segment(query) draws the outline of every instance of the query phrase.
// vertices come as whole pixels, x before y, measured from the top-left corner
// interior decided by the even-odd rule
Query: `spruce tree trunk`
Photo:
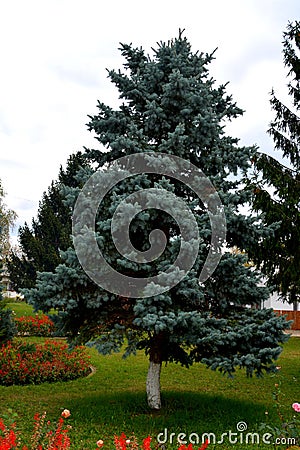
[[[150,360],[149,365],[146,384],[147,399],[149,407],[152,409],[160,410],[161,406],[160,383],[161,362],[156,363],[156,362]]]
[[[147,399],[149,407],[152,409],[159,410],[161,407],[160,379],[160,376],[163,357],[162,359],[163,350],[165,342],[165,337],[163,332],[153,335],[151,339],[151,343],[149,355],[149,365],[146,384]]]

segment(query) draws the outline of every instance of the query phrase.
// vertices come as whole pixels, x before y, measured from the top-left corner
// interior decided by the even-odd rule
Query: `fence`
[[[286,320],[293,320],[293,322],[291,328],[293,330],[300,330],[300,311],[291,311],[279,310],[275,310],[273,311],[279,315],[286,315]]]

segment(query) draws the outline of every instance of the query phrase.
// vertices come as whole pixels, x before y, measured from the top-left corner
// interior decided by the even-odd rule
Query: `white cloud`
[[[117,93],[107,78],[106,68],[120,68],[123,61],[118,48],[120,41],[144,47],[149,53],[157,41],[169,39],[177,35],[179,28],[184,28],[194,51],[212,52],[217,46],[216,60],[211,65],[212,74],[218,83],[230,82],[228,89],[240,107],[246,110],[245,114],[230,126],[230,133],[248,144],[257,143],[272,147],[265,134],[271,115],[268,94],[273,86],[281,92],[286,84],[286,74],[282,60],[282,34],[289,20],[297,19],[299,2],[275,0],[211,0],[207,2],[199,0],[142,2],[137,0],[102,2],[98,0],[44,0],[13,0],[2,6],[0,22],[1,56],[0,89],[0,177],[8,194],[7,199],[9,206],[16,209],[20,223],[24,220],[31,221],[43,193],[57,176],[60,165],[65,163],[69,155],[85,146],[94,147],[98,145],[86,129],[87,115],[96,113],[97,99],[112,105],[116,103]],[[26,204],[19,199],[25,199]]]

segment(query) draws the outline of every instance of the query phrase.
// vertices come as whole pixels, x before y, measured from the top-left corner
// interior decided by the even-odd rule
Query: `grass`
[[[158,434],[168,430],[168,441],[171,433],[195,433],[214,432],[219,437],[228,430],[236,431],[236,424],[241,421],[247,422],[249,432],[258,431],[260,423],[266,420],[265,410],[269,412],[268,416],[271,423],[278,422],[272,399],[274,384],[282,380],[282,389],[285,393],[284,402],[288,412],[292,413],[291,404],[300,400],[299,382],[300,378],[300,338],[293,337],[285,346],[278,363],[283,368],[275,375],[268,375],[261,379],[247,379],[243,373],[238,372],[234,379],[229,379],[198,364],[188,369],[172,364],[163,367],[161,377],[163,407],[159,412],[149,411],[146,401],[145,384],[148,362],[143,352],[124,360],[120,354],[101,356],[93,349],[89,349],[96,372],[92,376],[74,381],[40,385],[0,387],[0,417],[10,415],[12,410],[18,414],[17,424],[24,433],[31,433],[34,413],[46,411],[49,419],[55,421],[65,407],[72,412],[68,422],[73,427],[70,433],[72,450],[95,449],[95,442],[99,439],[112,443],[113,435],[124,431],[128,436],[134,432],[139,439],[151,434],[155,441]],[[246,449],[271,449],[270,445],[260,446],[240,444],[209,445],[208,449]],[[27,338],[36,342],[44,338]],[[169,443],[166,448],[178,448]],[[110,448],[106,443],[105,448]]]
[[[290,408],[291,403],[299,400],[299,388],[295,378],[300,376],[300,338],[292,338],[286,345],[279,362],[282,367],[279,375],[267,376],[262,379],[247,379],[242,373],[238,373],[234,379],[229,379],[208,370],[199,364],[187,369],[171,364],[162,369],[162,384],[163,406],[160,412],[149,412],[146,402],[145,393],[145,381],[147,369],[147,360],[143,354],[123,360],[120,354],[102,357],[91,349],[92,361],[97,373],[87,378],[69,382],[27,386],[0,387],[0,416],[7,415],[11,409],[18,414],[18,424],[22,430],[29,433],[32,427],[33,413],[46,411],[50,420],[55,420],[64,408],[70,409],[72,415],[68,422],[72,425],[71,435],[72,449],[88,449],[95,448],[95,443],[99,438],[111,442],[114,434],[119,434],[123,431],[129,435],[134,432],[140,439],[150,433],[153,437],[167,429],[169,433],[202,433],[212,431],[219,435],[228,430],[236,431],[236,424],[241,421],[246,421],[249,431],[257,431],[260,423],[265,421],[265,410],[269,411],[270,420],[274,422],[276,418],[271,395],[274,384],[284,377],[283,388],[285,395],[285,404]],[[236,444],[234,448],[244,448]],[[226,446],[216,446],[216,448],[226,448]]]
[[[15,317],[30,316],[37,314],[33,311],[33,307],[27,303],[18,301],[16,302],[9,301],[9,303],[7,303],[7,307],[13,311],[15,316]],[[55,313],[55,310],[51,310],[51,314]],[[41,310],[38,314],[42,314]]]
[[[7,303],[7,307],[13,311],[15,315],[15,317],[28,316],[30,316],[34,314],[32,306],[27,304],[28,303],[18,301],[14,302],[13,301],[9,301],[9,303]]]

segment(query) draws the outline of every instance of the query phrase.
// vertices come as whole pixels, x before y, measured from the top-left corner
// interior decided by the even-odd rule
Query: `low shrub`
[[[4,300],[0,300],[0,343],[4,343],[10,340],[14,337],[17,332],[16,326],[14,320],[12,316],[12,312],[10,309],[6,308],[6,303]]]
[[[9,342],[0,348],[0,384],[5,386],[14,385],[37,384],[45,382],[67,381],[88,375],[91,371],[90,366],[89,357],[84,347],[76,347],[72,350],[68,350],[68,345],[64,342],[48,340],[43,344],[30,344],[19,341]]]
[[[48,337],[52,336],[53,332],[55,331],[55,327],[53,321],[46,315],[40,315],[36,314],[35,316],[23,316],[15,319],[18,335],[25,336],[39,336]]]

